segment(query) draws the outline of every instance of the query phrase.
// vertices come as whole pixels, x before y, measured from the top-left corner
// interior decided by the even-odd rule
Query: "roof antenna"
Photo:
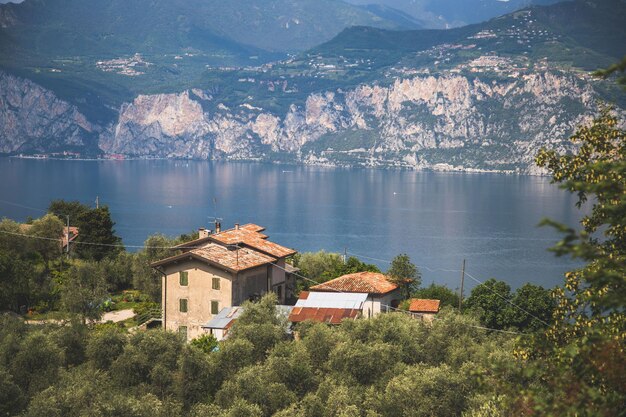
[[[208,216],[213,219],[214,227],[214,233],[220,233],[221,231],[221,222],[224,218],[212,216],[214,217]],[[212,200],[214,208],[214,213],[217,214],[217,198],[213,196]]]

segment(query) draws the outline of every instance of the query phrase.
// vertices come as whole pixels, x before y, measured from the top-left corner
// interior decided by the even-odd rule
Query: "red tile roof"
[[[225,244],[243,244],[259,250],[277,258],[285,257],[295,254],[295,250],[288,248],[267,240],[267,236],[256,231],[249,230],[245,228],[241,227],[237,229],[231,229],[211,235],[210,238]],[[252,225],[251,228],[258,228],[261,226]]]
[[[360,310],[353,309],[331,308],[294,307],[289,316],[288,320],[295,323],[309,320],[333,324],[340,324],[343,319],[354,319],[359,315]]]
[[[260,226],[255,224],[249,223],[242,226],[240,227],[243,229],[245,229],[254,232],[261,232],[265,230],[265,227]]]
[[[354,292],[374,294],[385,294],[397,289],[399,286],[387,280],[387,276],[381,273],[367,272],[356,273],[344,275],[329,281],[311,287],[310,290],[315,291],[327,291]]]
[[[211,242],[187,252],[161,260],[150,265],[154,267],[163,265],[189,257],[215,265],[223,267],[232,271],[236,272],[278,261],[276,259],[252,249],[248,248],[235,249]]]
[[[438,313],[440,306],[440,300],[430,299],[411,299],[409,309],[410,312],[423,313]]]

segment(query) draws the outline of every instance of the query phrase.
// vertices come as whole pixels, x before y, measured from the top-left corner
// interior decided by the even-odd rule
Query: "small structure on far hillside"
[[[432,299],[411,299],[410,301],[409,310],[414,317],[422,319],[422,320],[431,322],[439,311],[440,307],[440,300]]]

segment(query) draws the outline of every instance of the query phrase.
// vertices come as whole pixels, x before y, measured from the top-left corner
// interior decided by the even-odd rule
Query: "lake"
[[[23,221],[29,216],[40,217],[52,199],[78,200],[94,206],[96,198],[110,207],[118,233],[126,245],[141,245],[149,234],[160,233],[173,236],[202,227],[212,228],[213,217],[222,218],[223,227],[252,222],[266,227],[271,240],[301,251],[345,251],[386,270],[390,260],[399,253],[407,253],[422,272],[424,285],[433,282],[459,288],[461,263],[466,258],[466,289],[491,277],[507,281],[514,289],[527,281],[550,287],[562,283],[564,272],[576,266],[571,260],[556,257],[546,250],[558,240],[558,234],[548,228],[536,227],[544,216],[575,226],[581,214],[574,206],[575,198],[550,183],[549,178],[492,174],[439,173],[392,170],[348,169],[248,163],[158,160],[120,161],[33,160],[0,158],[0,216]]]

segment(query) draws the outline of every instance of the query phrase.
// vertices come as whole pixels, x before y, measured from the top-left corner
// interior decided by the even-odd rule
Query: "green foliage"
[[[367,399],[373,403],[376,410],[382,416],[442,417],[460,415],[466,406],[468,392],[470,388],[467,376],[454,371],[446,364],[434,367],[422,365],[414,365],[406,369],[400,374],[389,381],[386,385],[383,393],[378,394],[371,390],[372,399]]]
[[[115,224],[111,218],[110,212],[107,206],[101,206],[88,212],[80,214],[76,220],[76,224],[80,230],[76,240],[78,243],[75,248],[76,255],[81,258],[99,261],[107,257],[114,257],[120,252],[121,238],[117,237],[113,228]],[[97,245],[91,244],[86,243],[94,243]]]
[[[562,188],[577,194],[579,208],[590,198],[591,210],[581,221],[582,230],[578,231],[553,221],[544,221],[563,233],[564,237],[552,250],[558,255],[568,255],[586,261],[586,266],[565,274],[565,287],[555,290],[556,304],[552,326],[541,336],[526,344],[520,355],[533,357],[537,361],[529,371],[545,381],[545,387],[531,387],[527,392],[524,403],[531,405],[539,414],[552,415],[610,416],[622,414],[626,400],[625,362],[626,316],[624,312],[626,296],[626,170],[626,132],[620,128],[620,122],[607,108],[590,125],[581,127],[570,139],[579,146],[577,154],[561,155],[553,151],[542,150],[537,156],[537,164],[548,169],[556,183],[560,183]]]
[[[38,392],[42,391],[56,382],[62,362],[62,352],[43,331],[36,331],[27,335],[19,344],[19,348],[11,362],[9,369],[13,379],[23,392],[31,396]]]
[[[257,303],[247,302],[243,304],[244,310],[235,323],[229,332],[231,338],[246,340],[253,344],[254,359],[259,360],[264,359],[269,352],[277,343],[286,338],[287,323],[285,318],[278,315],[275,307],[277,300],[275,293],[268,293]]]
[[[341,255],[337,253],[326,252],[322,250],[318,252],[307,252],[294,255],[292,260],[294,266],[300,268],[300,274],[321,283],[338,277],[347,274],[366,271],[375,272],[380,272],[379,268],[375,265],[365,263],[354,257],[347,257],[345,264]],[[305,288],[315,284],[308,282],[299,283]]]
[[[203,335],[191,340],[190,345],[195,347],[207,354],[211,353],[218,345],[217,339],[211,334],[203,334]]]
[[[54,200],[50,205],[48,211],[65,220],[68,215],[70,216],[70,226],[76,226],[79,230],[78,236],[75,240],[74,251],[78,258],[99,261],[107,257],[115,257],[120,251],[121,239],[115,235],[114,226],[115,224],[111,218],[110,212],[108,206],[102,206],[98,208],[91,208],[77,201]],[[78,242],[85,242],[81,244]]]
[[[436,299],[441,301],[440,306],[443,307],[449,306],[454,308],[458,308],[459,304],[459,298],[458,294],[454,292],[445,285],[439,285],[432,283],[428,287],[424,287],[419,289],[411,294],[411,298],[432,299]]]
[[[184,343],[176,333],[154,330],[147,332],[138,332],[132,336],[123,353],[112,363],[110,373],[113,380],[119,387],[126,387],[137,392],[148,392],[155,395],[161,399],[173,394],[175,390],[174,384],[174,376],[178,367],[177,362]]]
[[[617,72],[621,72],[622,73],[626,72],[626,55],[621,61],[608,67],[609,68],[599,70],[594,73],[594,75],[599,77],[606,78],[612,75]],[[617,82],[619,84],[626,88],[626,75],[622,75],[618,77]]]
[[[483,324],[488,327],[498,329],[503,329],[509,327],[512,319],[510,310],[511,292],[510,286],[504,282],[492,278],[479,285],[472,289],[471,294],[464,303],[464,307],[478,316]]]
[[[92,332],[88,340],[86,348],[86,354],[91,363],[98,369],[103,370],[108,370],[113,362],[121,355],[128,341],[127,336],[119,329],[114,327],[106,326]]]
[[[473,288],[471,294],[464,303],[464,308],[475,314],[486,327],[497,329],[516,328],[523,331],[536,331],[545,328],[545,324],[550,322],[556,304],[549,291],[540,286],[527,283],[512,294],[509,285],[502,281],[498,281],[492,278]]]
[[[79,315],[85,320],[96,320],[100,318],[102,314],[102,304],[108,295],[106,289],[106,281],[102,269],[95,263],[79,261],[75,261],[71,267],[60,275],[60,288],[61,302],[65,311]]]
[[[406,297],[410,296],[411,292],[417,290],[421,284],[421,274],[417,267],[410,261],[410,257],[405,254],[401,254],[394,257],[387,273],[390,281],[395,283],[405,289]]]
[[[182,242],[176,239],[172,239],[160,234],[149,236],[144,243],[144,249],[140,250],[134,257],[132,265],[133,287],[138,290],[148,295],[152,300],[157,302],[161,300],[161,286],[162,274],[150,267],[151,263],[156,261],[173,255],[172,251],[168,249]]]

